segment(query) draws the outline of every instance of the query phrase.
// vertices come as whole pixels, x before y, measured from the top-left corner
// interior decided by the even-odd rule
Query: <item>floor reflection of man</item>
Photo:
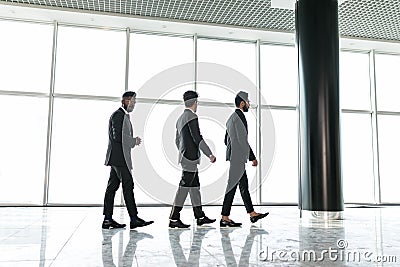
[[[251,251],[256,235],[268,234],[268,232],[261,228],[251,227],[246,239],[245,243],[240,256],[239,263],[237,263],[233,252],[230,238],[229,234],[240,228],[220,228],[221,236],[221,241],[224,254],[227,267],[228,266],[249,266],[249,263]]]
[[[206,234],[211,230],[216,230],[212,227],[198,227],[194,233],[193,242],[192,240],[189,256],[187,260],[184,254],[182,247],[180,243],[180,235],[184,232],[189,230],[188,228],[172,229],[168,230],[171,248],[176,266],[180,267],[180,266],[184,267],[191,266],[189,267],[199,266],[199,262],[201,249],[202,245],[202,241]]]
[[[129,232],[129,241],[126,246],[125,251],[121,259],[118,260],[118,262],[122,263],[122,266],[132,266],[134,257],[136,250],[137,246],[137,242],[143,239],[148,238],[153,238],[153,236],[149,234],[135,231],[134,229]],[[103,237],[102,244],[102,259],[104,267],[114,267],[116,266],[113,261],[112,237],[117,233],[124,229],[122,228],[116,228],[114,229],[106,230],[102,230]],[[121,236],[120,242],[123,243],[123,239]]]

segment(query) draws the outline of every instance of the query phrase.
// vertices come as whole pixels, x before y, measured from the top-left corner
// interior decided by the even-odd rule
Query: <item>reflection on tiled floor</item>
[[[255,224],[251,224],[242,206],[235,206],[232,210],[231,218],[244,223],[242,228],[220,229],[218,223],[220,216],[220,207],[205,207],[204,210],[209,217],[219,219],[210,227],[196,228],[191,208],[184,208],[181,215],[183,222],[192,224],[192,228],[186,230],[167,229],[170,207],[139,207],[140,218],[155,220],[155,224],[136,230],[101,230],[102,208],[98,207],[87,208],[53,207],[46,208],[34,207],[0,207],[0,266],[173,266],[400,266],[400,207],[369,208],[365,207],[346,207],[344,214],[345,220],[328,223],[300,220],[297,207],[256,207],[258,211],[270,211],[270,216]],[[115,208],[114,217],[117,221],[129,223],[125,208]]]

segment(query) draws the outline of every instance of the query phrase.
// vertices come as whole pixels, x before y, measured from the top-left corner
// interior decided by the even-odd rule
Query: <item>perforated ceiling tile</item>
[[[340,31],[343,36],[345,36],[391,40],[400,40],[400,0],[360,0],[362,1],[350,0],[352,1],[345,2],[340,6],[339,13],[339,18]]]
[[[295,28],[294,11],[290,9],[276,8],[271,8],[271,0],[0,0],[0,2],[12,2],[36,5],[113,13],[184,21],[201,22],[236,26],[267,30],[293,32]],[[339,27],[341,36],[349,37],[400,41],[400,0],[346,0],[339,7]]]

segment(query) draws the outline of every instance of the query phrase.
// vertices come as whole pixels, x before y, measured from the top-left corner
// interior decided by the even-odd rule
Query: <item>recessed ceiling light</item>
[[[293,10],[295,7],[295,0],[271,0],[271,6],[272,8],[289,9]]]
[[[295,6],[296,0],[271,0],[271,8],[276,8],[285,9],[294,10],[295,8]],[[340,5],[349,0],[338,0],[338,5]]]

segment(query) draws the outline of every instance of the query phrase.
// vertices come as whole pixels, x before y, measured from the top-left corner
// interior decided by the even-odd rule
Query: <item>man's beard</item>
[[[249,110],[250,109],[246,106],[243,106],[243,112],[248,112]]]
[[[125,110],[129,113],[133,111],[134,107],[127,105],[125,105],[123,106]]]

